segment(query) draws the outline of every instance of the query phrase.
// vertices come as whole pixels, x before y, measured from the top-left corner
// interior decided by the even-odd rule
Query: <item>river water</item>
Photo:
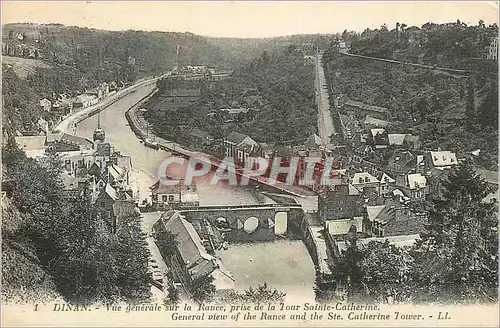
[[[287,297],[294,296],[304,300],[313,298],[313,288],[315,276],[314,267],[306,248],[302,242],[282,240],[276,242],[233,245],[219,255],[232,273],[235,279],[236,289],[241,290],[266,282],[271,286],[287,293]],[[133,171],[141,171],[147,173],[140,176],[151,176],[151,185],[157,175],[159,164],[170,154],[164,151],[151,149],[142,145],[130,128],[125,117],[125,112],[138,101],[152,91],[155,86],[147,86],[140,89],[103,110],[100,114],[101,126],[106,134],[106,140],[123,154],[132,156]],[[216,185],[210,185],[206,183],[198,183],[200,205],[260,204],[273,202],[259,194],[251,187],[243,187]],[[97,126],[97,114],[79,123],[76,131],[77,135],[91,139],[93,132]]]
[[[104,130],[106,134],[106,140],[124,155],[130,155],[132,158],[132,163],[134,170],[140,170],[148,173],[151,177],[152,183],[157,175],[157,171],[160,164],[170,154],[162,150],[156,150],[144,146],[131,130],[125,117],[125,112],[138,101],[150,93],[156,87],[152,85],[141,88],[106,108],[100,114],[100,118],[101,126]],[[263,202],[262,197],[257,197],[255,191],[250,187],[232,187],[217,185],[210,185],[207,183],[200,183],[197,185],[199,194],[200,205],[223,205],[238,204],[242,205],[259,204]],[[78,124],[76,132],[78,136],[85,137],[91,139],[93,132],[97,126],[97,114],[83,121]],[[265,203],[272,203],[272,201],[264,200]]]

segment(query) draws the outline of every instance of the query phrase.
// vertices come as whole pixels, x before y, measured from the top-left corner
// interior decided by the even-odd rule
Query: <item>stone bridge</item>
[[[188,220],[193,223],[208,221],[211,226],[225,235],[225,240],[232,242],[259,241],[268,241],[273,240],[278,236],[289,236],[293,237],[301,234],[299,230],[303,212],[300,205],[280,205],[272,204],[270,205],[247,205],[225,206],[214,206],[198,207],[194,209],[186,209],[180,210],[181,214]]]

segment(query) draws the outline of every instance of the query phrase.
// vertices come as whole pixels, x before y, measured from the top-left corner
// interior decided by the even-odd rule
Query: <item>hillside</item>
[[[486,26],[480,20],[477,25],[468,25],[457,20],[457,22],[440,24],[426,23],[420,27],[397,23],[392,31],[385,25],[373,30],[367,29],[361,33],[344,32],[344,36],[351,45],[351,53],[384,58],[392,58],[404,61],[418,62],[443,67],[469,69],[474,70],[485,64],[481,59],[485,57],[488,51],[488,47],[493,39],[498,36],[498,26],[494,25]]]
[[[483,39],[489,37],[492,29],[481,27],[466,27],[454,24],[425,25],[418,31],[423,39],[418,39],[422,44],[418,51],[428,63],[448,67],[471,69],[479,73],[453,74],[406,65],[396,64],[346,56],[339,53],[332,47],[325,52],[326,71],[332,93],[336,95],[343,94],[351,99],[374,105],[388,108],[391,121],[396,122],[393,133],[413,131],[419,135],[425,149],[447,148],[462,155],[481,148],[481,153],[477,158],[478,164],[496,170],[498,147],[498,89],[496,71],[490,68],[498,64],[492,60],[474,58],[485,51]],[[372,56],[388,57],[404,48],[405,43],[398,43],[402,32],[377,30],[379,31],[366,31],[357,36],[350,36],[352,42],[352,51]],[[437,48],[439,53],[435,56],[429,51],[436,48],[428,43],[439,36],[454,40],[458,43],[454,50]],[[470,53],[464,53],[458,45],[470,39],[479,41],[471,44]],[[417,30],[408,28],[405,32],[408,39],[409,32]]]
[[[53,95],[63,94],[75,96],[97,86],[102,82],[131,82],[142,77],[156,75],[171,70],[177,62],[178,66],[200,64],[214,67],[218,69],[230,69],[241,68],[247,61],[259,56],[265,51],[270,53],[293,44],[308,44],[309,52],[314,50],[312,43],[318,41],[326,45],[332,36],[301,35],[277,38],[255,39],[208,38],[188,33],[130,31],[108,31],[56,24],[7,24],[3,26],[2,45],[2,53],[4,57],[3,77],[5,105],[4,122],[9,122],[9,128],[4,132],[11,135],[17,131],[36,130],[33,125],[43,115],[37,108],[38,100],[45,98],[52,99]],[[21,94],[21,100],[13,98],[13,94]],[[58,120],[57,116],[49,119]]]
[[[317,119],[314,104],[314,67],[304,64],[304,53],[293,45],[269,53],[266,51],[235,70],[229,79],[213,82],[182,82],[171,78],[158,82],[160,91],[148,106],[149,110],[149,120],[157,134],[167,139],[181,142],[188,139],[190,130],[196,127],[220,138],[234,131],[247,134],[257,141],[280,144],[285,143],[299,143],[315,132]],[[184,96],[173,96],[182,93],[189,93],[189,97]]]
[[[16,207],[12,203],[9,199],[2,199],[2,298],[11,302],[26,302],[35,299],[42,301],[54,300],[59,296],[55,290],[55,286],[50,275],[41,267],[40,261],[34,249],[33,244],[24,236],[22,228],[25,223]]]

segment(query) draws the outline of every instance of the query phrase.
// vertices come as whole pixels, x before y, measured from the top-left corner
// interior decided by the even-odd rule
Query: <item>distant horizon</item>
[[[498,2],[484,2],[450,2],[395,2],[313,2],[293,1],[271,2],[256,1],[180,2],[86,2],[52,1],[41,2],[6,1],[2,3],[2,26],[10,24],[54,24],[109,31],[133,31],[179,33],[189,33],[200,36],[212,38],[262,39],[307,35],[330,35],[340,33],[346,30],[360,33],[367,28],[376,29],[385,24],[390,30],[394,28],[397,22],[404,23],[408,26],[421,26],[427,23],[440,24],[454,22],[458,19],[468,25],[477,25],[481,18],[486,25],[498,24]]]
[[[254,36],[256,37],[246,36],[241,37],[233,36],[218,36],[204,35],[188,31],[159,30],[133,29],[132,28],[126,29],[107,29],[83,26],[65,24],[57,22],[44,23],[32,22],[25,21],[27,22],[16,22],[1,24],[1,26],[14,25],[38,25],[42,26],[49,25],[59,25],[65,27],[73,27],[99,31],[114,32],[125,32],[129,31],[151,33],[155,32],[162,33],[167,33],[190,34],[202,37],[217,39],[242,39],[240,40],[249,39],[264,39],[283,38],[299,36],[324,35],[329,35],[342,34],[343,31],[335,32],[313,33],[298,33],[285,35],[265,36]],[[436,22],[431,21],[420,24],[408,25],[408,27],[415,26],[420,28],[427,23],[436,24],[442,24],[455,23],[456,21]],[[362,33],[366,28],[360,31],[346,30],[350,32]],[[387,26],[389,30],[393,30],[392,26]],[[492,24],[485,23],[487,26]],[[370,30],[377,29],[374,28]]]

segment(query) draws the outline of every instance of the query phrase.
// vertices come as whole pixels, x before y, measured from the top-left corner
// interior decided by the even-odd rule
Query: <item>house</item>
[[[344,110],[348,113],[352,113],[356,116],[363,118],[367,115],[380,119],[385,120],[387,116],[388,112],[387,108],[367,104],[357,101],[348,99],[350,100],[345,101],[343,105]]]
[[[488,48],[487,60],[488,59],[498,61],[498,37],[494,37],[491,42]]]
[[[199,198],[196,185],[195,184],[187,186],[181,183],[177,185],[172,185],[163,184],[159,180],[150,187],[153,207],[159,209],[163,209],[185,207],[195,207],[199,206]]]
[[[304,61],[304,66],[312,66],[316,65],[316,56],[309,55],[305,55],[303,59]]]
[[[479,168],[474,169],[481,179],[482,179],[487,183],[489,187],[493,189],[497,189],[498,187],[498,171],[492,171]]]
[[[187,71],[191,73],[203,73],[207,71],[209,71],[208,70],[207,66],[201,65],[187,65],[186,68]]]
[[[37,121],[37,125],[45,134],[48,133],[49,129],[49,124],[45,119],[41,118]]]
[[[427,220],[425,216],[417,215],[410,210],[410,208],[403,204],[396,202],[395,202],[384,205],[374,206],[366,206],[366,225],[365,230],[371,233],[372,236],[382,237],[419,234],[425,230],[424,224]]]
[[[363,217],[361,216],[356,217],[341,219],[331,220],[325,221],[325,228],[331,237],[336,240],[345,240],[350,232],[354,232],[357,234],[363,234]]]
[[[97,104],[98,100],[99,100],[97,96],[94,95],[84,94],[76,97],[73,103],[73,108],[77,109],[78,108],[86,108],[91,106]]]
[[[412,136],[409,134],[388,134],[388,142],[390,146],[397,147],[403,147],[404,145],[404,141],[408,136]]]
[[[46,98],[45,98],[41,100],[40,99],[39,105],[42,110],[51,112],[50,111],[52,107],[52,102]]]
[[[411,152],[407,151],[397,150],[393,154],[388,161],[388,168],[387,166],[388,171],[396,175],[401,173],[405,174],[409,172],[414,169],[417,165],[417,156],[413,155]]]
[[[379,186],[380,182],[376,177],[367,172],[361,172],[359,173],[355,173],[350,183],[357,189],[361,191],[365,188],[370,187],[374,187],[378,191]]]
[[[87,95],[96,97],[97,99],[101,99],[103,97],[103,93],[100,87],[97,87],[86,91],[85,94]]]
[[[178,282],[185,283],[194,279],[210,275],[214,278],[214,284],[217,290],[225,290],[234,288],[234,279],[229,271],[225,269],[221,261],[207,252],[200,237],[192,224],[176,211],[167,211],[153,227],[154,232],[165,230],[176,236],[177,244],[178,242],[176,255],[166,261],[171,262],[176,274],[174,277]]]
[[[402,235],[383,237],[379,237],[361,238],[357,240],[357,246],[361,249],[366,248],[370,242],[387,242],[392,245],[402,248],[407,248],[413,246],[418,239],[420,239],[420,234],[412,234],[410,235]],[[347,245],[345,241],[340,241],[335,244],[337,248],[334,253],[339,254],[347,249]]]
[[[387,128],[387,127],[389,124],[389,122],[384,120],[378,119],[369,115],[367,115],[364,122],[365,128]]]
[[[196,128],[194,128],[189,134],[191,142],[191,146],[194,148],[199,149],[203,149],[214,141],[213,137],[207,132]]]
[[[419,173],[413,173],[405,175],[399,175],[396,179],[396,184],[406,195],[412,199],[423,199],[429,192],[429,187],[427,184],[427,178]]]
[[[258,143],[248,136],[244,134],[237,132],[233,131],[225,138],[223,143],[224,147],[224,155],[227,157],[234,157],[235,163],[241,165],[245,163],[246,159],[258,149]]]
[[[455,153],[448,151],[431,151],[426,154],[426,166],[428,171],[435,169],[441,170],[453,167],[457,165],[458,163]]]
[[[381,182],[379,182],[379,195],[384,196],[390,193],[394,188],[395,184],[395,180],[384,172],[382,172],[382,175],[377,179]]]
[[[307,138],[304,144],[308,149],[318,149],[319,147],[319,146],[323,145],[323,141],[322,140],[316,133],[313,134]]]
[[[321,222],[340,219],[351,218],[362,216],[364,205],[364,200],[359,194],[348,195],[333,191],[318,196],[318,215]]]
[[[388,134],[385,129],[379,128],[373,128],[369,130],[369,137],[372,145],[373,144],[374,145],[375,149],[379,149],[388,148],[389,144],[389,139]]]
[[[419,136],[415,136],[407,133],[403,141],[403,147],[408,150],[413,151],[419,150],[422,144],[420,140]]]
[[[113,187],[109,184],[106,184],[104,188],[101,189],[96,199],[95,204],[99,210],[103,213],[103,218],[108,224],[112,231],[112,232],[116,232],[116,227],[117,219],[116,214],[118,213],[116,203],[122,201],[126,201],[130,203],[135,205],[130,195],[122,190]]]

